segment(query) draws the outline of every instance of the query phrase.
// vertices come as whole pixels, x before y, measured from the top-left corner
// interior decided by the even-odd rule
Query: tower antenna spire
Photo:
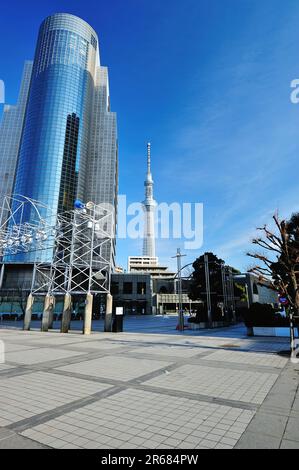
[[[151,173],[151,145],[150,141],[147,145],[147,165],[148,173]]]

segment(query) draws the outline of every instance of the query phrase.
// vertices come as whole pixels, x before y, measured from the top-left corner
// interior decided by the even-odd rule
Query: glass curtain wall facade
[[[26,196],[43,203],[48,207],[41,216],[50,221],[54,214],[73,208],[75,198],[86,202],[90,200],[96,203],[108,202],[116,207],[117,177],[117,152],[116,117],[114,113],[110,113],[107,69],[100,66],[99,43],[97,34],[84,20],[69,14],[56,14],[45,19],[40,28],[31,77],[31,82],[18,157],[18,163],[15,176],[14,193]],[[35,261],[35,253],[23,253],[11,258],[7,261],[31,263]],[[38,261],[50,262],[52,254],[51,250],[47,250]],[[103,189],[107,177],[111,181],[107,195]],[[27,214],[28,222],[31,214]]]
[[[107,67],[100,66],[97,70],[94,96],[92,110],[92,115],[95,116],[91,124],[89,158],[89,162],[86,183],[86,199],[92,201],[97,204],[104,203],[115,208],[115,219],[113,227],[106,227],[109,232],[115,234],[117,218],[116,210],[117,206],[118,184],[118,153],[116,113],[110,112],[110,101],[108,71]],[[115,245],[114,243],[111,255],[112,261],[112,265],[115,266]],[[103,255],[107,258],[109,255],[107,251]]]
[[[24,67],[20,91],[17,104],[14,106],[7,105],[4,107],[4,111],[0,127],[0,163],[1,167],[0,176],[0,201],[3,201],[4,196],[11,196],[13,188],[18,155],[23,125],[24,118],[27,102],[33,63],[30,61],[26,61]]]

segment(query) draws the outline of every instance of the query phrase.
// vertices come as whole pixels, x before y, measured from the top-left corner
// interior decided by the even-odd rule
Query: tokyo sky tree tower
[[[147,171],[146,178],[144,183],[145,189],[145,199],[142,204],[144,209],[145,217],[144,229],[143,250],[143,256],[150,257],[155,257],[155,211],[156,203],[153,197],[153,181],[151,171],[151,145],[152,144],[148,143],[147,148]]]

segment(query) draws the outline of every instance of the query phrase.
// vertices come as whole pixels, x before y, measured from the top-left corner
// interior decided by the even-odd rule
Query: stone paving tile
[[[12,343],[6,340],[4,340],[4,345],[5,353],[12,352],[16,352],[28,350],[34,350],[34,346],[17,344]]]
[[[21,364],[29,365],[41,363],[49,361],[53,361],[66,358],[77,356],[82,354],[81,352],[67,351],[62,349],[52,348],[40,348],[36,349],[32,349],[21,352],[23,353],[18,352],[6,353],[6,361]]]
[[[109,386],[102,384],[90,382],[84,380],[60,376],[42,372],[35,372],[27,375],[0,379],[0,426],[5,426],[56,408],[60,406],[109,388]]]
[[[145,359],[137,359],[128,357],[118,356],[106,356],[101,358],[61,367],[57,368],[59,370],[82,374],[100,378],[116,379],[124,381],[128,381],[139,377],[140,376],[156,371],[171,364],[170,362],[149,360]]]
[[[30,344],[42,347],[45,343],[49,345],[49,347],[53,346],[76,345],[83,343],[87,343],[86,337],[80,335],[69,334],[65,336],[61,336],[61,335],[54,332],[49,334],[44,338],[42,333],[38,333],[38,337],[30,337]]]
[[[12,366],[4,363],[5,364],[0,363],[0,374],[2,371],[11,370],[9,369],[14,369],[15,367],[16,366]]]
[[[72,350],[77,351],[75,350],[82,351],[92,349],[101,352],[101,351],[112,350],[119,350],[123,348],[123,345],[120,344],[116,342],[106,341],[99,339],[100,340],[82,342],[78,344],[73,344],[67,345],[65,349],[70,350]]]
[[[288,421],[288,417],[279,415],[272,413],[266,413],[258,412],[255,416],[248,427],[247,431],[255,433],[261,433],[261,434],[279,438],[283,435]],[[297,426],[298,429],[298,423]]]
[[[275,368],[283,368],[287,363],[289,359],[272,354],[266,354],[250,352],[230,351],[226,351],[220,350],[213,353],[205,358],[205,360],[212,360],[222,362],[245,364],[260,366],[267,366]]]
[[[211,368],[199,365],[184,365],[166,375],[156,377],[145,382],[144,384],[158,387],[186,392],[197,393],[213,397],[233,400],[257,404],[261,404],[277,379],[278,375],[274,374],[236,370],[231,370],[227,368]]]
[[[288,440],[297,441],[299,448],[299,422],[298,418],[289,418],[285,431],[284,435],[284,439]]]
[[[19,435],[11,431],[10,430],[4,438],[4,436],[0,437],[0,449],[35,449],[42,449],[47,447],[37,442],[27,438]]]
[[[129,353],[138,354],[145,354],[167,356],[171,357],[172,356],[176,358],[186,358],[194,356],[208,350],[201,347],[194,346],[194,347],[183,346],[179,346],[168,344],[170,345],[153,345],[145,347],[133,348]]]
[[[268,436],[260,434],[250,432],[246,432],[236,444],[236,449],[279,449],[280,444],[281,440],[280,438]]]
[[[127,389],[111,397],[105,398],[94,403],[80,408],[65,415],[24,431],[22,435],[41,443],[56,448],[62,448],[66,445],[84,448],[90,448],[90,441],[104,448],[181,448],[194,448],[201,445],[212,448],[219,444],[232,448],[235,444],[254,415],[252,411],[195,401],[182,398],[171,399],[170,397],[140,390]],[[226,432],[222,435],[218,435],[213,432],[223,422],[230,422]],[[228,436],[234,430],[235,439]],[[120,431],[120,420],[124,424]]]
[[[194,347],[194,346],[210,349],[212,353],[214,349],[221,348],[230,346],[236,348],[237,351],[241,346],[239,340],[233,339],[218,338],[200,337],[202,336],[196,337],[187,337],[177,339],[177,344],[184,344],[185,346]]]
[[[217,331],[179,333],[171,330],[177,320],[173,318],[168,322],[155,318],[144,324],[144,332],[133,332],[142,319],[130,319],[131,332],[119,334],[93,334],[88,337],[73,332],[67,335],[52,331],[48,333],[2,330],[0,325],[0,337],[9,346],[9,353],[21,357],[27,352],[26,362],[18,368],[4,365],[2,376],[0,367],[0,392],[3,401],[0,405],[0,424],[23,433],[21,437],[15,434],[4,440],[6,448],[42,446],[57,448],[133,449],[138,448],[212,449],[247,448],[277,448],[282,447],[296,448],[297,438],[296,424],[299,418],[299,406],[295,398],[298,381],[298,374],[291,375],[291,381],[281,378],[284,358],[270,354],[286,348],[288,340],[249,338],[245,337],[245,330],[243,326]],[[10,368],[20,374],[25,364],[29,373],[30,366],[55,367],[55,360],[62,375],[49,372],[31,372],[27,375],[10,376]],[[112,386],[101,384],[101,378],[133,382],[123,387],[113,388],[113,394],[108,389]],[[85,375],[83,379],[63,375],[63,370]],[[105,357],[83,361],[91,349],[92,359],[104,351]],[[162,387],[161,391],[147,389],[147,384]],[[203,351],[209,354],[194,360],[193,356]],[[194,400],[187,398],[188,393],[199,394]],[[262,404],[256,415],[252,405]],[[261,374],[261,367],[271,367],[270,371]],[[180,357],[184,358],[184,365],[175,364]],[[139,376],[143,377],[142,389],[137,383]],[[155,359],[137,357],[147,353]],[[279,374],[279,379],[273,389],[268,393]],[[211,403],[213,398],[222,399],[217,402]],[[64,356],[56,358],[55,351]],[[122,354],[123,347],[130,353]],[[186,393],[185,397],[179,396],[181,391]],[[48,355],[40,356],[48,349]],[[170,356],[164,352],[173,351]],[[92,376],[100,382],[93,382]],[[280,402],[284,396],[283,408]],[[159,331],[161,323],[164,329]],[[247,364],[252,365],[248,371]]]
[[[284,439],[283,439],[280,446],[280,449],[299,449],[299,441],[295,441]]]
[[[274,341],[262,342],[259,340],[254,339],[250,341],[245,341],[242,345],[242,349],[244,349],[247,351],[253,351],[257,353],[260,352],[277,352],[288,349],[289,347],[289,341],[287,338],[284,340]]]

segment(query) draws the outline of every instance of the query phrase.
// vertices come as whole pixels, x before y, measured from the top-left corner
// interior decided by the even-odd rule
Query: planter
[[[253,327],[253,332],[254,336],[259,336],[278,337],[290,337],[290,327]]]

